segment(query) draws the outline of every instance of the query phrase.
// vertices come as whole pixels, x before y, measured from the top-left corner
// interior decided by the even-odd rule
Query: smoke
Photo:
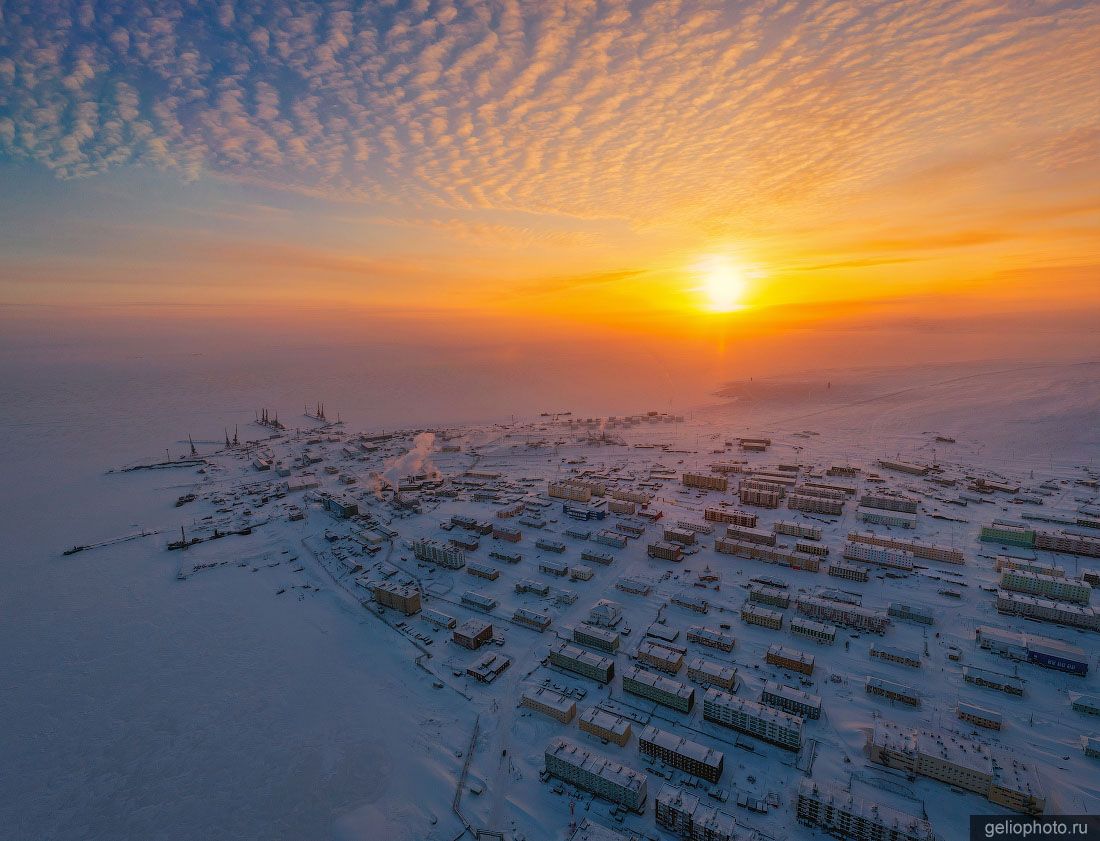
[[[388,459],[382,472],[374,475],[373,480],[375,496],[381,498],[383,488],[388,485],[396,491],[401,479],[411,474],[426,474],[435,479],[441,474],[433,465],[430,458],[435,443],[436,435],[432,432],[422,432],[415,436],[412,448],[401,455]]]

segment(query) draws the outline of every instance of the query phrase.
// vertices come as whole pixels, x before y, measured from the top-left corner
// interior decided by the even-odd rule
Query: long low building
[[[705,720],[739,731],[795,752],[801,748],[803,718],[748,700],[739,698],[712,688],[704,694],[703,713]]]
[[[917,729],[906,728],[879,719],[868,738],[868,755],[872,762],[914,774],[931,778],[984,796],[992,802],[1023,814],[1040,814],[1045,810],[1046,798],[1034,769],[1010,755],[997,752],[981,743],[946,732],[939,734]]]
[[[1007,693],[1016,696],[1024,696],[1024,682],[1016,676],[1004,674],[974,666],[963,666],[962,671],[964,681],[970,684]]]
[[[1092,587],[1085,582],[1068,578],[1017,569],[1007,569],[1002,572],[1001,589],[1084,605],[1088,605],[1091,599]]]
[[[796,600],[796,609],[804,615],[814,619],[823,619],[833,623],[879,634],[885,633],[890,621],[888,615],[883,611],[872,610],[861,606],[846,604],[811,596],[799,596]]]
[[[1001,614],[1018,615],[1068,626],[1093,630],[1100,630],[1100,615],[1094,607],[1081,605],[1003,590],[998,590],[996,597],[996,608]]]
[[[870,531],[863,532],[850,532],[847,537],[848,541],[854,543],[861,543],[910,552],[915,557],[940,562],[961,565],[965,563],[965,556],[962,550],[926,543],[919,540],[880,535]]]
[[[724,754],[702,744],[652,726],[647,726],[639,733],[638,742],[639,752],[644,755],[656,758],[670,766],[713,783],[717,783],[722,774],[724,766]]]
[[[644,813],[648,792],[646,775],[562,737],[553,737],[547,747],[544,755],[546,771],[553,776],[604,799],[640,813]]]
[[[835,786],[804,778],[800,780],[796,806],[796,816],[801,824],[821,828],[835,837],[857,841],[938,841],[928,821],[880,804],[873,804]]]
[[[867,693],[905,704],[909,706],[917,707],[921,705],[921,697],[919,692],[907,684],[887,680],[870,675],[866,680],[865,689]]]
[[[1004,630],[987,626],[979,626],[976,630],[976,639],[982,648],[1011,659],[1028,662],[1043,667],[1082,676],[1087,674],[1089,667],[1089,657],[1083,649],[1055,639],[1029,634]]]

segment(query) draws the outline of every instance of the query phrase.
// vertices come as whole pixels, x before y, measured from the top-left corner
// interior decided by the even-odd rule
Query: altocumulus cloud
[[[918,157],[930,142],[965,145],[992,132],[1010,135],[1009,147],[1032,165],[1053,167],[1097,159],[1094,68],[1100,64],[1100,5],[1088,2],[1003,3],[950,0],[922,2],[617,2],[613,0],[425,0],[366,3],[266,2],[54,2],[32,0],[0,4],[0,154],[35,161],[67,179],[140,163],[194,178],[206,173],[329,197],[450,208],[496,208],[588,218],[719,221],[750,213],[778,213],[785,205],[834,200]]]

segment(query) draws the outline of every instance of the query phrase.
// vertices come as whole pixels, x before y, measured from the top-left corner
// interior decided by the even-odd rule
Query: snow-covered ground
[[[546,742],[562,733],[639,771],[653,764],[638,753],[636,736],[621,749],[517,705],[523,689],[549,681],[578,696],[578,712],[598,703],[724,750],[727,762],[719,787],[734,795],[721,807],[746,827],[775,838],[815,836],[793,818],[794,791],[806,773],[928,820],[944,839],[961,837],[969,814],[999,811],[984,798],[868,764],[863,742],[877,719],[972,734],[953,712],[960,699],[1000,710],[1006,727],[972,736],[1035,765],[1045,785],[1049,811],[1096,812],[1100,807],[1100,766],[1081,752],[1079,736],[1100,731],[1100,723],[1070,710],[1067,692],[1098,692],[1095,634],[999,615],[992,607],[996,547],[977,541],[981,524],[1031,513],[1066,515],[1098,503],[1093,481],[1100,466],[1100,364],[835,372],[723,386],[718,397],[676,410],[682,421],[626,424],[531,416],[471,425],[417,417],[373,451],[343,452],[360,431],[378,431],[377,394],[341,398],[343,425],[324,428],[301,413],[301,401],[278,403],[283,433],[252,424],[240,396],[227,407],[193,381],[184,390],[138,382],[140,399],[90,398],[87,382],[6,409],[3,450],[4,587],[0,588],[0,760],[5,771],[0,820],[14,838],[456,838],[464,827],[452,806],[465,761],[470,759],[457,809],[471,825],[530,840],[566,838],[571,798],[539,780]],[[840,518],[752,508],[765,530],[780,518],[821,526],[830,554],[816,574],[715,553],[711,536],[680,565],[647,557],[646,547],[669,521],[692,520],[733,495],[682,489],[679,475],[733,459],[761,469],[798,463],[800,479],[838,463],[862,467],[859,479],[822,479],[919,495],[918,528],[879,531],[963,549],[968,563],[896,579],[872,573],[869,583],[844,582],[823,572],[858,523],[851,500]],[[549,645],[603,596],[623,604],[629,635],[615,658],[620,675],[649,624],[662,617],[694,655],[734,664],[742,681],[737,696],[757,700],[765,678],[800,686],[798,677],[765,664],[763,654],[775,642],[813,652],[818,663],[807,690],[822,696],[824,716],[805,725],[809,746],[797,755],[703,721],[700,706],[687,716],[624,693],[618,677],[608,688],[542,664]],[[456,513],[491,521],[515,499],[545,499],[548,481],[582,473],[606,477],[608,485],[648,489],[664,518],[621,551],[563,535],[567,527],[597,531],[618,518],[580,524],[563,516],[560,503],[546,507],[546,529],[525,528],[518,545],[484,538],[468,558],[500,568],[495,582],[417,563],[408,546],[413,538],[457,535],[440,527]],[[780,577],[794,594],[831,587],[854,592],[876,610],[898,600],[928,607],[937,621],[932,628],[895,620],[883,639],[841,631],[832,647],[743,623],[737,615],[749,577]],[[489,593],[500,602],[490,618],[513,665],[488,686],[464,675],[477,656],[423,620],[372,607],[364,583],[384,576],[421,585],[426,606],[463,620],[479,614],[457,603],[466,588]],[[1089,650],[1093,668],[1086,679],[1010,662],[977,648],[973,631],[981,623],[1062,639]],[[562,559],[575,566],[584,547],[616,554],[586,582],[540,574],[538,536],[567,543]],[[607,803],[576,794],[574,809],[599,823],[660,838],[651,803],[664,781],[651,772],[649,811],[617,821]],[[1014,504],[1002,492],[964,506],[952,504],[973,475],[1001,477],[1042,493],[1042,506]],[[965,684],[962,665],[1019,673],[1027,685],[1022,699]],[[872,698],[862,689],[867,675],[918,685],[925,699],[916,710]],[[937,464],[960,484],[950,489],[876,467],[879,457]],[[729,655],[683,641],[687,626],[728,623],[738,642]],[[396,481],[418,472],[443,481],[407,494],[419,513],[399,509],[374,474]],[[255,470],[256,456],[270,457],[322,486],[278,496],[275,470]],[[319,491],[351,495],[369,522],[338,521],[317,502]],[[867,657],[875,641],[923,652],[919,671]],[[126,472],[104,471],[184,455],[189,432],[205,464]],[[514,592],[518,578],[536,578],[577,597],[571,604]],[[520,605],[549,611],[554,623],[543,635],[506,620]],[[183,525],[189,538],[249,525],[253,531],[168,552]],[[398,533],[370,557],[349,537],[377,526]],[[704,616],[668,602],[679,593],[705,596],[712,607]],[[647,579],[653,591],[643,598],[614,589],[623,575]],[[738,436],[768,436],[767,453],[740,453]],[[1034,553],[1075,572],[1100,560]],[[736,806],[736,793],[778,804],[762,814]],[[135,539],[64,556],[60,550],[135,534]],[[693,586],[705,566],[721,577],[718,589]],[[242,447],[223,448],[223,429],[238,423]],[[523,553],[516,565],[488,558],[492,549]],[[463,477],[469,469],[500,474],[499,480]],[[949,644],[962,649],[962,663],[946,658]],[[290,505],[304,509],[304,520],[288,520]],[[675,478],[652,478],[662,466]],[[306,449],[320,460],[303,466]]]

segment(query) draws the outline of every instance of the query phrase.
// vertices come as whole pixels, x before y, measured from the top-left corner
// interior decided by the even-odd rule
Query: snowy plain
[[[551,674],[538,666],[553,636],[509,627],[504,648],[514,666],[489,687],[455,677],[451,666],[472,660],[438,634],[430,663],[445,688],[412,662],[421,652],[410,639],[358,604],[309,548],[333,522],[314,505],[302,523],[281,522],[246,536],[190,549],[186,564],[224,563],[178,580],[181,560],[164,546],[198,511],[172,505],[182,493],[255,479],[245,459],[210,455],[220,470],[200,477],[192,468],[107,474],[109,468],[184,454],[189,433],[207,455],[219,450],[223,431],[238,425],[242,440],[263,440],[270,432],[250,423],[257,405],[277,407],[285,423],[310,428],[300,409],[328,385],[330,412],[340,408],[346,434],[396,428],[449,429],[464,449],[455,454],[432,452],[432,467],[452,477],[476,464],[517,479],[530,477],[532,494],[572,469],[629,471],[640,477],[656,462],[679,473],[727,458],[713,452],[740,435],[769,435],[776,443],[752,463],[862,464],[894,456],[1009,476],[1027,485],[1077,478],[1100,465],[1100,364],[1088,363],[819,372],[780,380],[714,384],[713,393],[673,407],[683,423],[624,430],[622,439],[682,452],[593,444],[538,417],[539,410],[575,408],[579,415],[614,415],[669,408],[623,390],[610,400],[533,389],[509,407],[504,388],[478,400],[439,399],[440,380],[403,379],[402,397],[387,405],[392,389],[340,389],[304,367],[293,376],[230,377],[172,362],[172,373],[139,363],[103,372],[69,365],[42,383],[24,375],[4,380],[11,398],[2,420],[4,583],[0,595],[1,824],[17,839],[126,838],[456,838],[463,827],[450,808],[475,716],[482,732],[469,772],[486,790],[461,800],[468,819],[530,840],[566,838],[569,804],[537,779],[546,741],[566,727],[516,707],[520,689]],[[847,783],[850,771],[873,781],[884,777],[862,760],[864,732],[878,714],[903,723],[957,727],[950,714],[958,698],[982,701],[981,690],[965,687],[942,652],[950,641],[965,649],[966,662],[1002,665],[972,643],[974,624],[1021,625],[997,615],[981,585],[996,580],[976,529],[995,517],[1017,515],[1001,502],[949,510],[966,523],[922,518],[916,536],[965,549],[967,590],[960,605],[937,595],[940,585],[918,577],[855,585],[875,607],[906,599],[933,606],[938,622],[923,686],[929,701],[915,712],[865,698],[859,681],[869,673],[909,680],[897,667],[868,664],[866,637],[821,653],[820,668],[844,677],[840,684],[817,680],[827,716],[808,730],[819,745],[812,776]],[[1100,810],[1100,766],[1083,756],[1075,741],[1090,725],[1069,711],[1066,691],[1098,691],[1095,667],[1086,680],[1032,670],[1025,699],[995,700],[1010,724],[992,738],[1038,765],[1060,811]],[[672,592],[691,589],[690,576],[707,564],[724,578],[712,601],[736,612],[749,576],[779,574],[794,588],[835,585],[837,580],[723,556],[706,547],[675,570],[644,555],[649,536],[632,544],[590,581],[560,585],[578,594],[575,604],[554,609],[554,626],[577,622],[598,597],[622,601],[636,640]],[[790,755],[761,743],[752,754],[727,745],[726,783],[760,796],[775,791],[782,804],[765,816],[723,805],[748,827],[775,838],[815,836],[794,821],[790,800],[799,775]],[[912,813],[923,811],[944,839],[961,837],[967,814],[997,810],[979,798],[922,779],[889,791],[868,783],[865,789]],[[430,578],[432,592],[483,587],[460,572],[425,571],[400,560],[402,542],[421,535],[443,538],[438,524],[456,512],[491,517],[495,506],[460,498],[431,503],[421,516],[390,520],[400,535],[390,559],[403,573]],[[733,619],[738,644],[731,657],[748,684],[737,694],[754,697],[764,676],[762,651],[789,638]],[[673,480],[652,503],[670,518],[696,519],[719,495],[683,494]],[[533,534],[524,533],[525,561],[492,585],[507,608],[537,602],[512,593],[514,578],[537,577]],[[60,550],[143,530],[163,530],[157,535],[65,557]],[[646,577],[656,584],[653,597],[633,600],[612,587],[624,574]],[[1095,658],[1095,636],[1047,624],[1029,629],[1086,647]],[[894,623],[888,642],[917,648],[925,640],[922,628]],[[850,512],[824,530],[834,555],[855,522]],[[1068,484],[1047,506],[1072,511],[1084,491]],[[593,746],[638,769],[644,764],[633,743],[622,749]],[[626,818],[626,826],[659,837],[651,812]],[[593,683],[553,672],[552,681],[601,695]],[[596,821],[610,824],[606,803],[577,799]],[[701,618],[675,606],[663,609],[683,629]],[[699,719],[664,712],[679,726],[698,727]],[[380,461],[349,466],[365,475],[386,465]],[[762,525],[793,512],[761,512]]]

